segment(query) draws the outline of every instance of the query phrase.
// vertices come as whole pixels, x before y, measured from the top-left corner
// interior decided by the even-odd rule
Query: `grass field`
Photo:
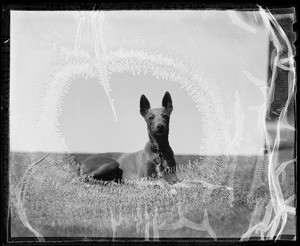
[[[90,154],[74,154],[70,156],[66,154],[51,153],[26,172],[28,166],[41,158],[46,153],[21,153],[13,152],[11,156],[11,221],[11,238],[27,237],[36,236],[25,227],[19,218],[18,211],[26,215],[28,221],[33,228],[45,237],[106,237],[110,238],[129,237],[145,239],[158,238],[240,238],[248,229],[250,221],[254,221],[251,215],[260,203],[261,213],[256,215],[256,219],[261,220],[269,199],[269,193],[266,172],[266,158],[262,156],[239,156],[235,157],[213,156],[180,155],[176,156],[176,160],[179,165],[177,175],[188,182],[188,186],[168,187],[158,186],[148,182],[132,183],[128,182],[120,185],[108,184],[104,185],[85,182],[79,177],[76,168],[76,164],[87,158]],[[281,181],[281,186],[286,199],[295,193],[294,186],[295,182],[294,167],[289,165]],[[288,216],[288,220],[284,230],[284,235],[295,235],[295,216]],[[18,196],[13,195],[16,185],[25,175],[26,179],[22,180],[19,190]],[[284,150],[287,155],[291,154],[288,150]],[[204,182],[193,182],[199,180]]]

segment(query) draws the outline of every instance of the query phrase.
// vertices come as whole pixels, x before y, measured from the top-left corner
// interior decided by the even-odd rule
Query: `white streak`
[[[237,14],[236,11],[228,10],[227,12],[229,15],[233,23],[245,30],[250,32],[252,33],[256,33],[256,29],[253,27],[244,22]]]

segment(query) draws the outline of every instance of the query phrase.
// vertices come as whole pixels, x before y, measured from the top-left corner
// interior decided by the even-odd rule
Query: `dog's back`
[[[149,143],[147,143],[144,149],[141,150],[137,152],[131,153],[113,153],[115,152],[101,154],[104,156],[113,160],[114,160],[119,163],[119,167],[123,170],[123,173],[122,178],[132,180],[151,176],[151,174],[155,173],[155,165],[150,161],[148,160],[152,160],[156,158],[157,156],[152,152],[151,151],[149,147]]]

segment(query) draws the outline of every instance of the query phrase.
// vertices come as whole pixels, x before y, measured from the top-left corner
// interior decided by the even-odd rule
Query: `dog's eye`
[[[168,119],[170,117],[168,115],[164,114],[161,116],[165,119]]]
[[[151,114],[148,118],[149,120],[153,120],[154,118],[153,114],[152,116]]]

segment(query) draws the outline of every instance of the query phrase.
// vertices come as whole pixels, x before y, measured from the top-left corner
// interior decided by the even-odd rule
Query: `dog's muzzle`
[[[162,124],[158,124],[156,128],[157,130],[157,132],[164,132],[165,130],[165,126]]]
[[[167,130],[167,128],[162,124],[158,124],[152,132],[153,132],[155,136],[156,135],[160,136],[166,134]]]

